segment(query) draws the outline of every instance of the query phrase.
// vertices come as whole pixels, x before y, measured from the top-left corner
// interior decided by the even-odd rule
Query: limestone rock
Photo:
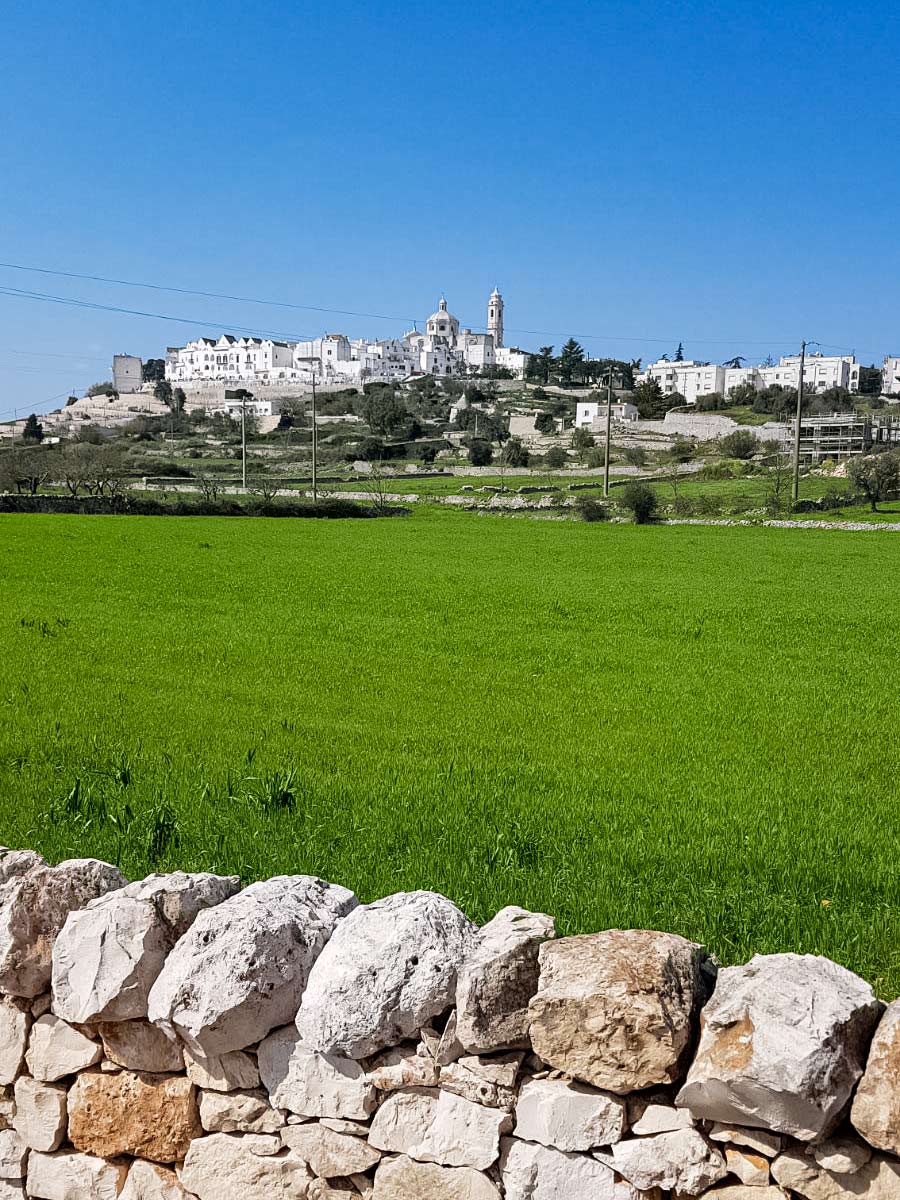
[[[191,1200],[180,1183],[174,1171],[164,1167],[142,1160],[134,1160],[129,1168],[127,1180],[118,1200]]]
[[[851,1111],[851,1120],[854,1126],[871,1145],[894,1154],[900,1154],[900,1000],[894,1000],[886,1009],[879,1023],[870,1047],[865,1070],[857,1088]]]
[[[29,1148],[14,1129],[0,1131],[0,1180],[20,1180],[25,1177],[28,1152]]]
[[[260,1086],[260,1076],[256,1060],[244,1051],[232,1051],[221,1055],[205,1058],[192,1055],[189,1051],[184,1054],[188,1076],[196,1086],[207,1090],[226,1091],[251,1089]]]
[[[358,902],[351,891],[310,876],[278,876],[250,886],[213,909],[202,911],[171,953],[150,992],[148,1015],[171,1035],[179,1035],[195,1055],[209,1057],[248,1047],[294,1018],[311,968],[340,921]]]
[[[500,1200],[500,1192],[487,1176],[471,1168],[463,1167],[446,1167],[434,1164],[416,1162],[404,1154],[394,1159],[383,1161],[376,1171],[373,1200]]]
[[[625,1105],[620,1098],[568,1080],[543,1078],[529,1080],[521,1088],[515,1110],[515,1135],[522,1140],[536,1142],[565,1151],[584,1151],[618,1142],[622,1137],[625,1125]]]
[[[806,1142],[829,1133],[840,1120],[863,1069],[868,1044],[881,1009],[869,985],[844,968],[828,960],[809,955],[779,954],[754,957],[747,965],[721,970],[714,994],[704,1010],[700,1043],[676,1103],[700,1117],[717,1121],[730,1121],[786,1133]]]
[[[183,1076],[136,1073],[124,1070],[113,1076],[93,1070],[78,1075],[68,1094],[69,1124],[69,1141],[79,1150],[106,1158],[127,1154],[164,1163],[177,1161],[184,1157],[192,1138],[200,1136],[201,1131],[194,1086]]]
[[[872,1157],[872,1151],[866,1143],[847,1137],[832,1137],[812,1146],[812,1153],[818,1166],[835,1174],[852,1174],[860,1170]]]
[[[15,1085],[15,1102],[16,1108],[13,1125],[21,1138],[33,1151],[50,1152],[56,1150],[62,1142],[66,1131],[67,1105],[67,1094],[64,1085],[41,1083],[27,1076],[20,1076]]]
[[[31,1015],[27,1002],[12,997],[0,996],[0,1085],[12,1084],[22,1069],[31,1023]]]
[[[381,1159],[380,1151],[359,1137],[335,1132],[318,1123],[287,1127],[281,1132],[281,1140],[290,1150],[310,1166],[316,1176],[331,1178],[367,1172]]]
[[[473,949],[459,969],[456,991],[457,1037],[469,1053],[483,1053],[495,1050],[530,1047],[528,1003],[537,990],[539,975],[538,952],[542,944],[556,935],[553,917],[510,906],[503,909],[478,932]]]
[[[0,1088],[0,1130],[12,1128],[12,1124],[15,1114],[15,1104],[13,1088],[9,1086]]]
[[[503,1138],[501,1150],[500,1169],[506,1200],[639,1200],[638,1194],[630,1184],[618,1180],[611,1169],[587,1155],[571,1153],[514,1138]]]
[[[181,1072],[184,1068],[184,1056],[180,1047],[168,1039],[158,1027],[145,1020],[130,1020],[119,1022],[106,1022],[99,1025],[98,1030],[101,1037],[105,1054],[110,1061],[122,1067],[139,1072],[164,1073]]]
[[[760,1186],[737,1184],[730,1184],[715,1187],[703,1194],[711,1200],[788,1200],[788,1195],[777,1186]]]
[[[45,859],[39,854],[31,850],[15,850],[0,846],[0,887],[12,879],[25,874],[33,868],[47,865]]]
[[[63,1020],[49,1013],[37,1019],[32,1027],[26,1060],[31,1076],[45,1082],[52,1082],[76,1073],[98,1063],[103,1053],[101,1045],[83,1034]]]
[[[192,1141],[181,1172],[181,1183],[188,1192],[202,1200],[299,1200],[306,1195],[312,1177],[307,1165],[293,1155],[262,1156],[253,1152],[247,1137],[218,1133]]]
[[[417,1034],[420,1028],[452,1004],[459,967],[471,949],[476,928],[448,899],[431,892],[398,893],[355,910],[339,927],[314,966],[295,1022],[304,1044],[323,1053],[338,1053],[357,1060]]]
[[[631,1132],[636,1136],[644,1136],[693,1127],[694,1123],[690,1113],[686,1110],[677,1108],[672,1105],[653,1103],[646,1106],[640,1116],[631,1123]]]
[[[359,1194],[349,1177],[342,1177],[330,1181],[320,1178],[313,1179],[309,1186],[307,1195],[309,1200],[358,1200]]]
[[[207,1132],[270,1134],[276,1133],[286,1124],[281,1115],[270,1106],[267,1095],[261,1090],[228,1092],[204,1091],[200,1093],[199,1109],[201,1125]]]
[[[457,1061],[440,1068],[440,1087],[463,1097],[473,1102],[510,1111],[515,1107],[516,1097],[515,1083],[522,1057],[520,1053],[512,1052],[499,1056],[491,1057],[468,1055],[460,1057]]]
[[[338,1056],[318,1054],[301,1045],[295,1028],[288,1026],[274,1032],[260,1044],[258,1052],[259,1071],[273,1106],[305,1117],[326,1117],[365,1120],[376,1106],[376,1092],[358,1062]]]
[[[808,1200],[843,1200],[852,1196],[865,1196],[867,1200],[897,1200],[900,1195],[900,1162],[875,1155],[855,1173],[837,1173],[822,1169],[812,1158],[798,1152],[787,1152],[778,1157],[771,1165],[772,1176],[783,1188],[787,1188]]]
[[[217,905],[239,890],[239,878],[177,872],[166,875],[155,874],[90,902],[84,909],[70,913],[53,947],[52,982],[54,1012],[72,1022],[115,1021],[146,1018],[149,992],[175,942],[188,930],[199,912]]]
[[[447,1166],[466,1166],[485,1171],[498,1158],[500,1134],[509,1132],[512,1122],[506,1113],[475,1104],[451,1093],[429,1089],[393,1092],[379,1108],[373,1119],[369,1135],[369,1143],[380,1150],[403,1154],[420,1161],[437,1163]]]
[[[47,990],[51,977],[52,953],[54,941],[71,910],[83,908],[91,899],[126,885],[126,879],[115,867],[94,859],[66,860],[55,867],[40,865],[11,879],[0,888],[0,991],[12,995],[34,998]]]
[[[6,1180],[0,1179],[0,1200],[27,1200],[26,1194],[24,1188],[24,1181],[20,1180]]]
[[[419,1054],[410,1044],[390,1049],[377,1056],[367,1072],[367,1080],[380,1091],[386,1092],[414,1086],[433,1087],[437,1085],[440,1073],[439,1064],[429,1055]]]
[[[783,1140],[780,1135],[757,1129],[748,1128],[715,1122],[709,1127],[708,1136],[712,1141],[719,1143],[733,1143],[739,1146],[747,1147],[770,1159],[780,1152]]]
[[[320,1123],[325,1127],[341,1133],[364,1138],[368,1136],[369,1128],[368,1124],[360,1121],[354,1121],[345,1119],[327,1118],[321,1118]]]
[[[597,1158],[620,1174],[642,1192],[656,1187],[693,1196],[698,1195],[728,1174],[724,1158],[696,1129],[682,1129],[645,1137],[628,1139],[614,1144],[610,1153],[596,1154]]]
[[[68,1151],[60,1151],[53,1153],[30,1153],[28,1162],[27,1193],[38,1200],[119,1200],[128,1172],[128,1164],[107,1162],[91,1155]]]
[[[706,956],[699,946],[675,935],[645,931],[609,931],[546,942],[539,950],[541,970],[538,991],[530,1002],[531,1038],[535,1053],[548,1064],[592,1085],[621,1094],[678,1080],[692,1045],[696,1013],[706,994],[706,982],[700,970]]]
[[[750,1186],[768,1186],[770,1182],[770,1172],[768,1160],[761,1155],[746,1151],[742,1151],[732,1147],[727,1147],[725,1151],[726,1164],[729,1174],[733,1175],[739,1179],[741,1183]]]

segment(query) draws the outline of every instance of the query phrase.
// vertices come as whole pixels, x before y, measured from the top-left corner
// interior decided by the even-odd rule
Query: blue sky
[[[254,328],[297,337],[339,329],[355,336],[394,336],[433,310],[442,289],[463,323],[483,327],[486,296],[497,282],[506,297],[507,340],[531,348],[579,334],[591,353],[650,359],[684,341],[686,355],[714,359],[793,351],[803,336],[869,361],[900,350],[896,292],[900,269],[897,211],[900,188],[900,9],[883,4],[835,3],[454,3],[147,3],[83,0],[77,5],[7,1],[0,59],[0,261],[393,317],[365,319],[127,288],[0,268],[0,289],[8,287],[190,318],[180,323],[77,308],[0,294],[0,413],[56,407],[58,396],[108,376],[112,352],[152,356],[201,332]]]

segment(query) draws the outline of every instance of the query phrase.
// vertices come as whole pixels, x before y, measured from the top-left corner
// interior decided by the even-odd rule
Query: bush
[[[468,454],[468,460],[471,465],[476,466],[482,466],[489,465],[493,459],[493,453],[490,443],[482,439],[473,439],[469,447]]]
[[[580,520],[587,522],[601,522],[609,519],[608,507],[592,496],[583,495],[576,498],[574,506],[576,513]]]
[[[734,476],[734,472],[731,466],[726,462],[706,463],[697,473],[697,478],[706,481],[720,481],[732,479]]]
[[[594,447],[588,450],[584,460],[587,467],[591,469],[603,468],[605,461],[605,449],[598,447]]]
[[[719,499],[713,496],[707,495],[700,495],[696,500],[696,511],[698,515],[705,516],[717,516],[721,514],[721,503]]]
[[[553,447],[548,451],[544,457],[544,463],[547,468],[554,470],[559,469],[565,466],[568,460],[565,451],[559,447]]]
[[[672,505],[672,510],[676,515],[683,516],[689,516],[694,514],[695,510],[694,502],[691,498],[682,495],[675,498]]]
[[[622,490],[619,497],[621,505],[631,512],[635,523],[640,524],[649,523],[655,515],[658,507],[657,495],[653,489],[646,484],[636,481],[630,481]]]
[[[721,439],[721,450],[727,457],[742,460],[751,458],[759,449],[759,443],[754,434],[747,430],[736,430]]]
[[[629,447],[624,450],[623,455],[625,462],[631,466],[640,468],[645,466],[647,461],[647,452],[641,447]]]
[[[820,511],[819,504],[815,501],[808,499],[799,499],[792,504],[791,511],[795,513],[808,513]]]
[[[519,438],[510,438],[505,444],[501,453],[501,461],[506,465],[512,467],[528,467],[531,455]]]

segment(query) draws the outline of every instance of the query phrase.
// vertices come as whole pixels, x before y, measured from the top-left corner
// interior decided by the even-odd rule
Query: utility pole
[[[316,385],[315,376],[313,373],[312,382],[312,489],[314,504],[317,500],[317,435],[316,412]]]
[[[797,404],[795,422],[793,453],[792,499],[796,504],[799,494],[800,453],[801,427],[801,414],[804,389],[804,379],[805,357],[808,343],[805,339],[801,345],[800,367],[797,394]]]
[[[612,366],[610,365],[608,378],[607,397],[606,432],[606,436],[604,466],[604,483],[603,492],[604,498],[608,498],[609,494],[610,446],[611,434],[612,377]]]
[[[242,388],[241,403],[241,432],[242,454],[242,489],[246,493],[247,485],[247,465],[246,442],[246,390]]]

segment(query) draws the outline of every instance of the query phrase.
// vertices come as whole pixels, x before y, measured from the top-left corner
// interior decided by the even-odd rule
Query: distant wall
[[[663,432],[671,434],[680,434],[704,440],[721,437],[738,430],[748,431],[761,441],[772,439],[783,440],[786,432],[783,423],[769,422],[759,425],[746,425],[738,423],[732,418],[721,414],[689,412],[682,410],[668,410],[662,423]]]

